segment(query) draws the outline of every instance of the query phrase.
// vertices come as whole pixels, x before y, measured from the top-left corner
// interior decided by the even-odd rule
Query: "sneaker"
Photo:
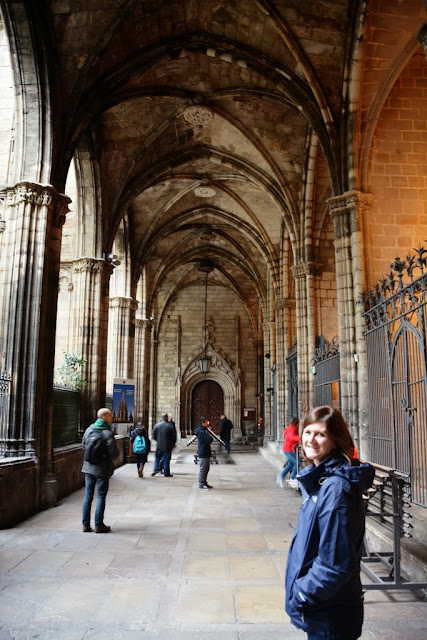
[[[284,484],[281,473],[280,473],[278,474],[277,475],[277,480],[276,480],[278,485],[282,488],[284,488]]]
[[[151,477],[153,477],[159,472],[152,472],[151,475]]]
[[[93,530],[90,525],[83,525],[82,530],[84,532],[92,532]]]
[[[206,487],[209,489],[213,489],[213,486],[208,484],[207,482],[205,486]]]
[[[199,486],[199,489],[204,490],[205,490],[209,491],[210,489],[210,487],[206,485]]]
[[[103,524],[100,525],[95,527],[95,533],[108,533],[111,531],[111,527],[107,525]]]
[[[290,479],[288,482],[288,483],[290,487],[295,489],[299,488],[299,486],[298,481],[294,479]]]
[[[173,474],[168,474],[170,475],[164,475],[164,477],[173,477]]]

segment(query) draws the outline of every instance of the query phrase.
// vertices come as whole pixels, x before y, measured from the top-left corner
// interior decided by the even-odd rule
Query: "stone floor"
[[[300,497],[297,492],[277,487],[275,469],[256,452],[232,453],[232,463],[213,465],[208,479],[215,488],[209,492],[199,491],[196,479],[197,468],[185,450],[171,465],[174,478],[150,477],[152,463],[147,464],[144,479],[137,478],[134,464],[117,469],[111,481],[105,520],[112,528],[111,534],[82,533],[80,522],[83,491],[79,491],[62,501],[57,507],[41,513],[12,529],[0,531],[0,639],[77,640],[84,639],[193,640],[301,640],[306,636],[292,627],[283,609],[284,593],[283,579],[286,553],[299,510]],[[409,592],[390,592],[368,591],[363,640],[427,640],[427,603]]]

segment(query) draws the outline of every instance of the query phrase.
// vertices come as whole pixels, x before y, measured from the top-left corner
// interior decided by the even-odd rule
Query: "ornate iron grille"
[[[9,415],[9,404],[10,392],[11,376],[5,371],[0,374],[0,456],[6,456],[6,442],[8,437]]]
[[[427,292],[427,250],[420,247],[413,256],[407,256],[405,260],[396,258],[388,274],[363,296],[368,369],[370,459],[375,462],[401,471],[410,475],[412,501],[423,506],[427,506],[427,389],[426,366]]]
[[[322,344],[317,347],[313,363],[315,375],[314,387],[315,393],[315,406],[328,405],[338,408],[340,407],[340,368],[339,339],[337,335],[329,341],[325,340]]]

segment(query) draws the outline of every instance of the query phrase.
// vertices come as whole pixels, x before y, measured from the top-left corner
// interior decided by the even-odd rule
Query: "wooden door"
[[[201,416],[205,416],[210,423],[210,427],[215,433],[219,434],[219,427],[220,417],[224,410],[224,395],[221,386],[217,383],[211,380],[204,380],[196,384],[192,392],[192,403],[191,418],[193,431],[199,425]]]

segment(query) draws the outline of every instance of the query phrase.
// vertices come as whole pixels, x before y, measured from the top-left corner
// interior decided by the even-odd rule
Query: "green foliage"
[[[78,391],[80,391],[87,383],[82,377],[82,368],[86,362],[86,358],[75,352],[70,352],[68,353],[64,351],[64,362],[58,369],[58,375],[62,386]]]

